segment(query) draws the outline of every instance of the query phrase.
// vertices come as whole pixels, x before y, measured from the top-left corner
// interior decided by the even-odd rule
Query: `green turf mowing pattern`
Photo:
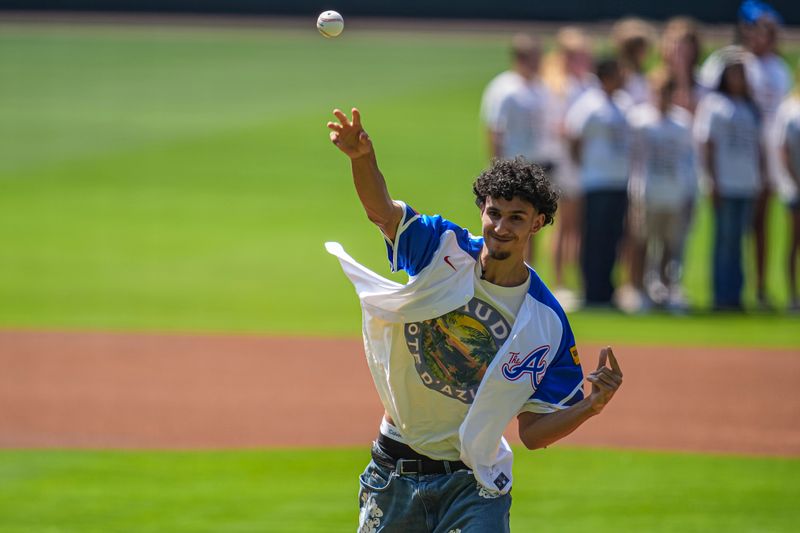
[[[65,533],[138,532],[343,532],[356,530],[357,476],[366,464],[369,452],[365,449],[192,452],[0,451],[0,528],[4,533],[53,532]],[[557,448],[534,452],[517,449],[512,511],[512,531],[576,532],[589,530],[601,532],[655,531],[660,532],[750,531],[769,532],[793,531],[800,516],[796,503],[800,497],[800,459],[785,459]]]
[[[360,320],[354,293],[332,257],[323,252],[324,240],[339,240],[353,256],[382,273],[387,273],[382,239],[366,219],[354,194],[347,160],[330,145],[325,124],[333,107],[361,106],[392,194],[426,213],[440,212],[476,232],[478,217],[470,192],[471,181],[486,163],[485,142],[477,116],[480,95],[487,81],[506,66],[507,37],[351,32],[336,40],[322,39],[313,31],[140,27],[6,25],[0,33],[0,117],[0,243],[0,328],[239,332],[358,336]],[[613,313],[577,313],[572,317],[579,340],[597,342],[692,343],[761,346],[800,346],[797,318],[775,315],[739,317],[627,317]],[[700,210],[688,253],[686,285],[695,305],[708,306],[709,216],[706,208]],[[777,305],[785,304],[785,212],[777,203],[772,208],[773,257],[770,266],[770,289]],[[552,230],[547,229],[539,246],[540,257],[547,258]],[[545,281],[553,277],[549,260],[536,265]]]

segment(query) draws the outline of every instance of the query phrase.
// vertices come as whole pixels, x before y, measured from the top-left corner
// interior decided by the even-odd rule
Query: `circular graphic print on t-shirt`
[[[431,320],[406,324],[404,330],[408,350],[414,358],[416,370],[425,386],[440,393],[468,404],[472,403],[480,383],[490,363],[510,333],[510,323],[493,307],[480,299],[474,298],[463,307]]]

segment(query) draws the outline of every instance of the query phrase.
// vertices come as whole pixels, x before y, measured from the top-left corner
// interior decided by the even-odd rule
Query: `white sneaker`
[[[581,300],[575,292],[565,287],[556,287],[552,292],[557,301],[560,303],[565,312],[574,312],[581,308]]]
[[[615,291],[613,299],[616,306],[625,313],[629,314],[633,314],[641,312],[645,310],[645,299],[640,291],[630,284],[627,284],[620,287]]]

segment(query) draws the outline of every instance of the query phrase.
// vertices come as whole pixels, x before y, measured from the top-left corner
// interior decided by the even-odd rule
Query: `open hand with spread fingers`
[[[622,372],[610,346],[601,350],[597,369],[587,376],[587,380],[592,383],[592,389],[589,398],[592,410],[596,413],[599,413],[611,399],[621,385],[623,376]],[[610,368],[605,364],[610,363]]]
[[[364,130],[361,123],[361,116],[358,108],[352,108],[352,121],[349,120],[345,113],[338,109],[334,109],[333,113],[339,122],[332,121],[327,123],[327,127],[331,130],[330,138],[334,145],[335,145],[352,160],[368,155],[373,151],[372,143],[368,135]]]

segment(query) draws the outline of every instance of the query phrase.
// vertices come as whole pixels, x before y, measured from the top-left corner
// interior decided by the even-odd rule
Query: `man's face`
[[[484,239],[484,244],[488,251],[490,258],[497,260],[505,260],[511,258],[523,259],[531,235],[539,231],[544,224],[544,215],[539,213],[530,203],[518,197],[508,200],[501,198],[487,197],[481,212],[482,232]]]

